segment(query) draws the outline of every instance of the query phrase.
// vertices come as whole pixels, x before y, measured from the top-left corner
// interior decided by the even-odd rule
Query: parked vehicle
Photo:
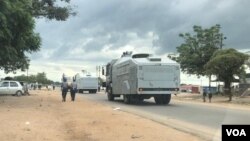
[[[79,93],[83,93],[84,91],[88,91],[90,93],[96,93],[98,89],[98,77],[93,76],[89,74],[82,74],[78,73],[77,75],[76,73],[75,79],[76,77],[77,89]]]
[[[122,95],[125,103],[130,103],[135,100],[138,101],[142,101],[149,98],[154,97],[156,104],[168,104],[171,99],[171,94],[175,94],[178,93],[180,84],[180,65],[174,61],[167,58],[163,58],[155,57],[149,54],[132,54],[132,52],[124,52],[121,58],[113,60],[107,64],[106,69],[106,89],[108,100],[112,101],[115,97],[119,97]]]
[[[23,86],[19,83],[21,82],[15,81],[3,80],[5,81],[1,81],[0,84],[0,94],[13,95],[22,96],[20,95],[24,94]]]

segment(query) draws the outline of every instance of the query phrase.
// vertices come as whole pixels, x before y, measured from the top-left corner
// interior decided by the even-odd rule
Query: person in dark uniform
[[[207,88],[204,88],[203,91],[203,102],[206,102],[207,90]]]
[[[66,101],[66,97],[68,90],[68,86],[66,78],[63,78],[63,82],[61,86],[62,92],[62,102],[65,102]]]
[[[208,95],[209,101],[209,103],[211,103],[212,95],[213,94],[209,91]]]
[[[73,79],[73,81],[71,85],[71,100],[74,101],[75,101],[75,95],[77,91],[77,82],[76,84],[75,79]]]

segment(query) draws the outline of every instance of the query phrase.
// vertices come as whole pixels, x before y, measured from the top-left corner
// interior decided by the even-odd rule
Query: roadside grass
[[[242,97],[238,96],[233,96],[232,101],[228,101],[228,96],[224,94],[225,95],[218,94],[214,94],[212,97],[212,103],[230,104],[245,105],[250,106],[250,96],[246,96]],[[181,93],[177,95],[173,95],[172,98],[173,99],[184,101],[190,101],[199,102],[203,102],[203,98],[202,94],[196,93]],[[208,100],[208,95],[206,98],[207,102]]]

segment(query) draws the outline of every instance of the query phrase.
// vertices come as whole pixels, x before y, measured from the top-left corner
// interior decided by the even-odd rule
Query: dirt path
[[[107,107],[101,104],[88,101],[80,97],[74,102],[69,101],[69,94],[67,97],[67,101],[65,103],[61,102],[61,98],[60,91],[54,91],[38,90],[36,91],[31,91],[31,96],[13,97],[15,96],[0,96],[0,140],[3,141],[133,141],[178,141],[176,140],[185,141],[183,140],[192,141],[199,141],[200,139],[189,134],[178,131],[147,119],[142,118],[137,116]]]

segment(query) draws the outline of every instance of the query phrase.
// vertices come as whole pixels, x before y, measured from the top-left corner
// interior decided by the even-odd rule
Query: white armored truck
[[[77,89],[79,93],[83,93],[84,91],[88,91],[90,93],[96,93],[98,89],[98,77],[92,76],[89,74],[81,74],[79,73],[75,75],[77,85]]]
[[[115,97],[119,97],[122,95],[125,103],[130,103],[133,101],[142,101],[149,98],[153,97],[157,105],[158,104],[168,104],[171,99],[171,94],[177,94],[179,90],[180,82],[180,65],[174,61],[167,58],[163,58],[155,57],[150,54],[132,54],[132,52],[124,52],[121,58],[113,60],[107,64],[106,69],[107,70],[102,73],[106,72],[106,89],[108,100],[113,101]]]

